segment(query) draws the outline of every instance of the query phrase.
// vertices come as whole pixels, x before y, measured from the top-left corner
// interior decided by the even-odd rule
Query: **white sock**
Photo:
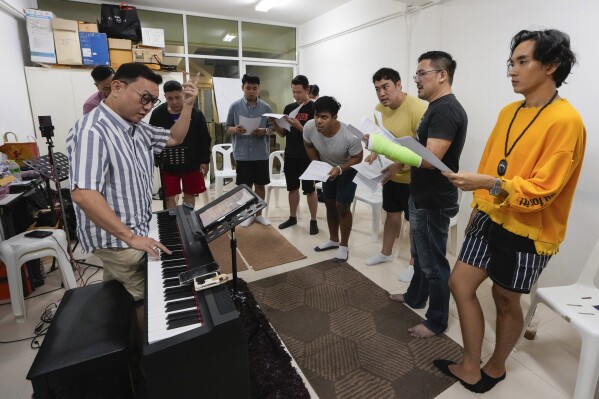
[[[331,247],[337,247],[339,246],[339,242],[336,242],[329,240],[326,242],[318,245],[318,248],[323,249],[325,249]]]
[[[374,265],[382,263],[389,262],[393,260],[393,256],[391,255],[388,256],[381,253],[371,257],[366,260],[366,265]]]
[[[348,256],[348,247],[344,246],[339,246],[338,250],[337,251],[336,258],[341,259],[346,259]]]

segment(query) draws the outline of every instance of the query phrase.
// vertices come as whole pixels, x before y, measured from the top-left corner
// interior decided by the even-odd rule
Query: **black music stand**
[[[237,289],[237,259],[236,255],[237,243],[235,231],[235,227],[262,209],[266,207],[266,202],[262,199],[246,185],[243,184],[236,187],[200,209],[196,211],[202,230],[207,242],[211,242],[225,233],[231,231],[230,245],[231,249],[231,260],[233,279],[232,283],[233,289],[233,299],[239,298],[243,302],[245,298],[240,293]]]
[[[162,191],[163,209],[167,209],[166,204],[166,197],[163,179],[162,170],[163,166],[175,166],[186,165],[188,157],[186,157],[188,147],[165,147],[161,153],[156,156],[156,160],[155,162],[159,169],[161,187]]]

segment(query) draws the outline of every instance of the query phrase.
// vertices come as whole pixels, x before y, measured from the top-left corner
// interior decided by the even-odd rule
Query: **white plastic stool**
[[[75,278],[72,268],[67,256],[67,246],[66,235],[63,230],[38,230],[51,232],[52,235],[42,238],[33,238],[25,237],[26,232],[20,234],[0,243],[0,258],[6,267],[13,313],[17,323],[22,323],[26,321],[25,305],[21,275],[21,266],[28,261],[34,259],[38,259],[47,256],[51,256],[56,258],[62,274],[64,285],[66,289],[76,288],[77,284]]]

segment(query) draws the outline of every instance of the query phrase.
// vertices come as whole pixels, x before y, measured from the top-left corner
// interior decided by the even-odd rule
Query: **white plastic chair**
[[[233,144],[218,144],[213,146],[212,151],[213,170],[215,178],[215,195],[218,199],[223,193],[224,180],[227,178],[234,179],[236,178],[236,172],[233,167],[232,157],[233,157]],[[218,166],[218,155],[220,155],[222,162],[221,161],[222,166],[219,170]]]
[[[17,323],[24,323],[26,319],[25,304],[21,274],[21,266],[28,261],[41,258],[47,256],[51,256],[57,259],[62,275],[63,282],[66,289],[76,288],[77,284],[74,275],[71,264],[67,257],[67,246],[66,235],[63,230],[35,230],[38,231],[50,231],[52,235],[41,238],[33,238],[25,237],[26,231],[0,243],[0,258],[6,267],[13,313]]]
[[[275,203],[278,208],[279,192],[282,189],[286,189],[286,182],[284,172],[284,151],[274,151],[269,156],[269,171],[270,183],[265,186],[266,192],[266,200],[267,206],[264,212],[264,216],[268,219],[268,214],[271,202],[270,197],[273,190],[275,191]],[[279,163],[279,171],[276,173],[274,167]]]
[[[462,244],[458,242],[458,219],[460,215],[464,208],[471,209],[467,206],[470,204],[464,204],[461,198],[464,198],[462,189],[458,189],[458,197],[459,211],[455,216],[450,219],[448,235],[448,244],[447,249],[450,254],[456,255],[458,248],[458,244]]]
[[[381,222],[382,206],[382,186],[378,186],[376,191],[372,192],[371,190],[362,187],[358,185],[352,207],[352,214],[355,214],[355,209],[357,201],[361,201],[371,206],[372,210],[372,230],[371,234],[372,242],[378,242],[379,238],[379,231]]]
[[[210,190],[211,180],[210,176],[211,166],[209,162],[208,164],[208,171],[206,175],[204,177],[205,186],[206,190],[205,192],[201,194],[204,203],[202,204],[204,205],[208,204],[210,201]]]
[[[599,240],[595,246],[585,266],[576,283],[567,286],[547,287],[538,288],[531,295],[531,304],[524,321],[524,326],[528,326],[538,304],[542,303],[560,315],[574,327],[581,334],[582,344],[577,377],[573,399],[584,399],[593,398],[599,375],[599,311],[593,305],[599,304],[599,290],[593,283],[599,269]],[[520,340],[526,331],[524,327]]]

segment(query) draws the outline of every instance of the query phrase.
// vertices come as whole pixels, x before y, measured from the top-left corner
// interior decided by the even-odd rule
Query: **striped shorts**
[[[479,211],[475,216],[467,230],[465,239],[458,258],[461,262],[477,267],[485,269],[492,281],[507,290],[520,293],[528,293],[537,280],[550,259],[551,255],[537,255],[533,240],[511,233],[490,219],[488,215]]]

